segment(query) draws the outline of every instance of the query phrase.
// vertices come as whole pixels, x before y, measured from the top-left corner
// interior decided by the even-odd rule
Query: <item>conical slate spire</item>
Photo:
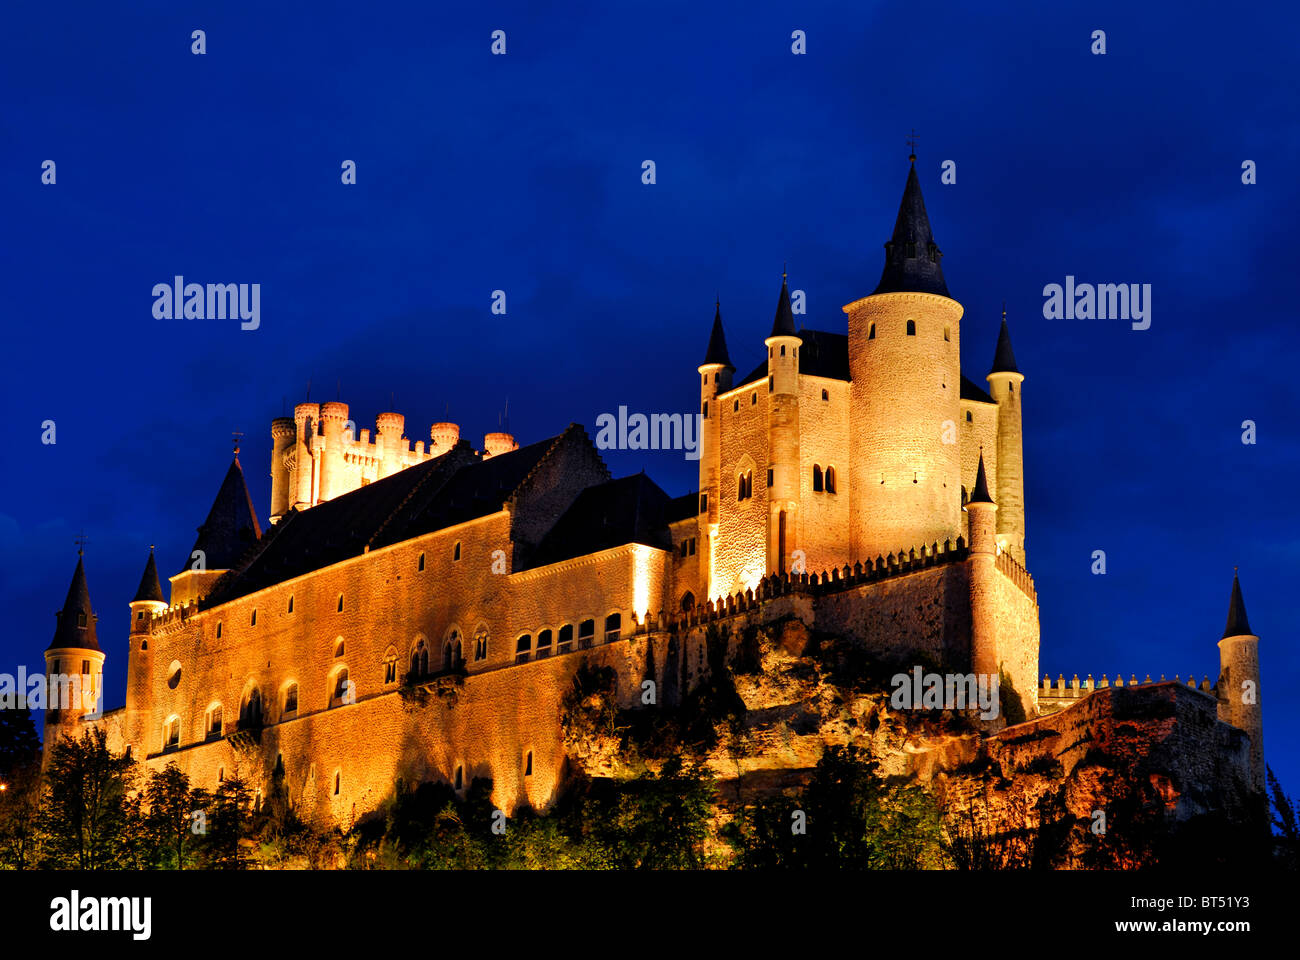
[[[1012,348],[1006,317],[1006,312],[1004,307],[1001,325],[992,366],[991,373],[1001,373],[1005,372],[1020,373],[1017,366]]]
[[[1254,636],[1253,632],[1248,621],[1238,577],[1235,570],[1230,602],[1230,607],[1223,637],[1224,639],[1237,636]]]
[[[885,245],[886,257],[881,279],[874,293],[917,292],[949,296],[941,266],[942,253],[935,244],[914,164],[910,168],[892,237]]]
[[[53,639],[48,649],[73,648],[99,650],[96,633],[95,618],[91,605],[81,554],[62,609],[57,615],[57,625]]]
[[[152,601],[165,603],[155,560],[153,547],[151,545],[149,557],[136,594],[132,602]]]
[[[198,529],[198,536],[182,570],[193,570],[193,551],[203,551],[203,568],[210,570],[232,569],[251,544],[260,539],[261,531],[238,457],[236,456],[227,472],[205,522]]]
[[[703,365],[720,364],[733,370],[735,369],[729,358],[720,313],[720,301],[715,306],[715,316],[706,354]]]
[[[770,337],[785,336],[798,336],[794,324],[786,275],[783,270],[783,280],[771,334]]]
[[[974,489],[968,503],[993,503],[987,484],[986,473],[982,454],[981,450],[978,467],[976,480]]]

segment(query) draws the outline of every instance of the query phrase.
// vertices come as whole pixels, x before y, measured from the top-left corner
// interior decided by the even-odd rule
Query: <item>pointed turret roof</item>
[[[968,503],[993,503],[988,488],[984,463],[981,450],[979,461],[975,486]]]
[[[154,556],[154,549],[151,545],[149,556],[136,594],[132,602],[150,601],[155,602],[165,602]]]
[[[205,521],[198,529],[198,536],[191,551],[203,550],[205,559],[205,567],[209,570],[221,570],[233,568],[249,547],[261,537],[261,531],[237,454],[233,459]],[[189,558],[182,570],[192,569]]]
[[[1234,577],[1230,601],[1230,607],[1223,637],[1224,639],[1237,636],[1254,636],[1248,620],[1237,573],[1234,570]]]
[[[53,639],[48,649],[73,648],[99,650],[96,633],[95,618],[91,605],[82,556],[79,550],[79,559],[62,609],[57,615],[57,625]]]
[[[720,300],[715,305],[715,316],[703,365],[718,364],[734,370],[734,366],[730,361],[725,339],[720,313]]]
[[[1020,373],[1017,366],[1012,348],[1006,317],[1006,312],[1004,306],[1002,317],[1001,326],[997,342],[991,373],[1001,373],[1005,372]]]
[[[915,168],[913,155],[892,237],[885,245],[886,253],[885,264],[880,281],[874,293],[919,292],[949,296],[941,266],[942,253],[935,244]]]
[[[785,336],[798,336],[793,319],[786,274],[783,270],[783,280],[773,325],[770,337]]]

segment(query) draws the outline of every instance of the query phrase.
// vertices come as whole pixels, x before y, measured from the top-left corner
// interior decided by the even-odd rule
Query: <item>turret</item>
[[[344,470],[344,437],[349,411],[348,405],[339,400],[321,404],[320,412],[323,440],[323,454],[320,465],[319,500],[323,502],[347,492]],[[354,439],[349,435],[348,442]]]
[[[379,473],[380,478],[388,477],[402,469],[404,457],[408,444],[404,437],[404,415],[392,412],[378,414],[376,420],[378,444],[381,449],[381,467]]]
[[[1021,409],[1023,374],[1018,370],[1012,348],[1004,307],[1000,330],[991,371],[986,378],[990,385],[990,393],[998,405],[996,488],[1000,509],[998,515],[998,538],[1004,549],[1022,565],[1026,566],[1022,420]]]
[[[320,412],[320,404],[305,402],[295,406],[294,416],[295,426],[295,452],[294,465],[290,472],[293,503],[300,510],[309,508],[317,502],[318,474],[315,458],[315,444]]]
[[[959,323],[964,308],[950,296],[941,267],[942,254],[933,238],[914,164],[909,171],[892,237],[885,245],[885,267],[874,293],[847,305],[850,374],[854,385],[850,421],[851,483],[851,554],[854,559],[872,559],[911,545],[955,540],[962,530],[960,444],[944,442],[946,432],[960,419]]]
[[[1223,636],[1219,643],[1221,671],[1217,686],[1219,719],[1247,733],[1250,738],[1250,769],[1255,788],[1262,792],[1265,788],[1262,717],[1260,702],[1260,672],[1258,652],[1259,638],[1253,632],[1248,621],[1238,577],[1234,572],[1229,612]]]
[[[77,727],[84,717],[99,714],[104,656],[97,642],[96,618],[91,605],[83,563],[83,551],[79,550],[77,565],[61,611],[56,615],[57,624],[53,639],[44,656],[46,667],[45,757],[47,762],[51,752],[48,748],[62,735],[77,736]]]
[[[296,420],[291,417],[280,417],[273,420],[271,429],[273,444],[271,459],[271,475],[272,485],[270,523],[277,523],[291,508],[295,492],[291,487],[291,477],[289,463],[293,458],[296,434]]]
[[[151,545],[149,556],[137,591],[130,605],[130,621],[128,647],[125,730],[124,734],[128,745],[143,747],[150,714],[150,698],[153,673],[153,654],[150,644],[154,616],[166,610],[167,604],[164,599],[154,555],[154,549]]]
[[[195,602],[208,593],[211,587],[224,572],[235,567],[244,555],[261,537],[261,530],[240,464],[237,446],[234,457],[205,521],[198,529],[198,535],[183,569],[171,578],[171,604],[176,605]]]
[[[792,554],[798,547],[798,510],[800,498],[799,369],[798,352],[802,342],[794,326],[786,275],[783,271],[782,284],[771,333],[765,341],[768,355],[769,473],[767,572],[781,572],[790,568]]]
[[[977,674],[992,677],[998,676],[1000,664],[997,637],[996,559],[998,551],[996,529],[998,505],[993,502],[988,488],[982,450],[973,491],[965,507],[969,518],[970,539],[968,563],[971,616],[971,645],[972,669]]]
[[[700,377],[699,464],[699,487],[700,505],[698,538],[699,568],[707,572],[705,578],[706,595],[713,596],[712,571],[713,543],[717,533],[720,494],[718,485],[720,448],[718,396],[730,390],[735,369],[729,358],[720,312],[720,300],[715,302],[715,315],[703,363],[696,368]]]
[[[484,440],[484,459],[485,459],[518,449],[518,445],[511,434],[499,431],[486,434]]]
[[[444,422],[432,424],[431,431],[431,446],[430,453],[434,456],[440,456],[447,452],[459,442],[459,427],[456,423]]]

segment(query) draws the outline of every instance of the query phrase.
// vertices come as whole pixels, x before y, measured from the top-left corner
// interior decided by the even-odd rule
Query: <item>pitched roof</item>
[[[1253,636],[1254,633],[1249,624],[1237,574],[1235,572],[1230,600],[1230,607],[1223,637],[1224,639],[1237,636]]]
[[[1011,343],[1006,317],[1004,311],[992,366],[990,373],[1008,372],[1019,373]]]
[[[150,601],[157,602],[165,602],[155,560],[153,547],[151,546],[149,556],[137,592],[132,602]]]
[[[699,491],[694,491],[670,500],[665,519],[669,524],[699,517]]]
[[[960,399],[978,401],[988,403],[996,403],[993,397],[989,394],[981,387],[962,374],[960,381]]]
[[[209,570],[233,569],[261,536],[261,530],[238,457],[235,455],[205,521],[198,529],[198,536],[191,550],[190,557],[196,551],[203,551],[205,568]],[[188,556],[181,572],[191,569]]]
[[[794,334],[803,341],[799,354],[799,374],[846,381],[851,379],[849,368],[847,335],[822,331],[803,329]],[[768,362],[764,361],[736,386],[741,386],[765,379],[768,374]]]
[[[672,501],[644,472],[589,487],[582,492],[543,539],[534,556],[532,566],[542,566],[632,543],[639,543],[667,550],[672,549],[672,539],[667,523]]]
[[[880,281],[873,293],[918,292],[949,296],[941,266],[942,255],[934,241],[914,163],[909,170],[892,237],[885,245],[886,255],[884,267]]]
[[[570,436],[582,432],[582,428],[572,424],[563,434],[482,460],[463,439],[444,455],[427,460],[304,511],[292,511],[267,533],[263,548],[241,569],[223,578],[212,590],[207,605],[215,605],[360,555],[366,552],[497,512],[513,497],[540,462]]]
[[[57,624],[52,642],[47,649],[76,648],[99,650],[95,628],[96,618],[92,609],[81,554],[78,562],[62,608],[56,616]]]
[[[783,272],[783,280],[770,337],[785,336],[798,336],[794,323],[786,275]]]
[[[734,370],[734,366],[731,362],[728,353],[720,313],[720,302],[715,305],[715,316],[705,357],[702,365],[719,364]]]
[[[977,475],[974,488],[968,503],[993,503],[988,488],[983,457],[981,451],[978,464]]]

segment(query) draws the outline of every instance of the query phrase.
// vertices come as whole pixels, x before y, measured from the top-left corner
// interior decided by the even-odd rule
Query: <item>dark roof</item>
[[[48,649],[77,648],[99,650],[95,628],[96,619],[92,609],[82,559],[80,555],[61,611],[56,615],[57,623],[55,634]]]
[[[542,566],[632,543],[639,543],[667,550],[672,549],[672,539],[668,527],[668,518],[672,502],[665,492],[643,473],[595,485],[584,490],[543,539],[530,566]]]
[[[232,461],[205,521],[198,529],[198,536],[181,571],[192,569],[190,559],[194,551],[203,550],[205,570],[231,570],[261,537],[261,530],[237,455]]]
[[[984,463],[981,450],[978,466],[977,475],[974,488],[968,503],[993,503],[988,488]]]
[[[798,336],[794,323],[786,276],[783,272],[783,280],[770,337],[785,336]]]
[[[803,329],[794,334],[803,341],[799,354],[799,374],[846,381],[851,379],[849,369],[847,335],[822,331]],[[765,379],[769,368],[765,360],[737,386]]]
[[[1254,633],[1249,624],[1237,574],[1234,571],[1234,577],[1230,601],[1230,607],[1223,637],[1224,639],[1237,636],[1253,636]]]
[[[720,313],[720,302],[715,307],[715,316],[703,365],[714,364],[720,364],[733,370],[735,369],[729,358]]]
[[[1006,372],[1019,373],[1011,343],[1005,313],[1004,311],[995,352],[991,373]]]
[[[949,296],[941,266],[942,253],[934,242],[914,163],[909,170],[892,237],[885,245],[886,255],[883,273],[874,294],[897,292],[920,292]]]
[[[689,519],[695,519],[699,514],[699,492],[695,491],[672,499],[669,504],[665,519],[670,524]]]
[[[962,374],[960,384],[960,400],[971,400],[989,403],[996,403],[993,397],[978,385]]]
[[[150,601],[159,602],[165,602],[156,565],[153,548],[151,547],[148,559],[136,594],[132,602]]]
[[[446,454],[423,462],[304,511],[292,511],[267,533],[263,547],[246,565],[214,586],[207,605],[221,603],[385,546],[494,513],[506,504],[545,456],[571,434],[583,429],[573,424],[563,434],[482,460],[463,439]]]

